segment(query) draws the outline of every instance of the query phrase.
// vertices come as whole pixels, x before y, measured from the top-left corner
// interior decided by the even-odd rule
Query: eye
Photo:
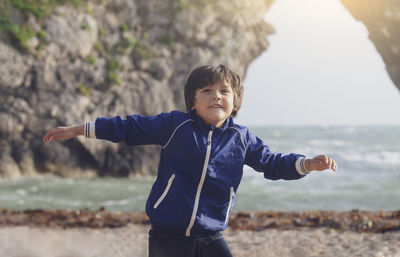
[[[227,89],[223,89],[222,91],[221,89],[222,94],[229,94],[230,92],[231,91]]]

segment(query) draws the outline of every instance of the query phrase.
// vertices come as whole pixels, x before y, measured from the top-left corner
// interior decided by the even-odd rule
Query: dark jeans
[[[217,232],[210,235],[198,237],[186,237],[182,235],[178,235],[171,232],[152,228],[149,232],[149,257],[233,257],[221,233]]]

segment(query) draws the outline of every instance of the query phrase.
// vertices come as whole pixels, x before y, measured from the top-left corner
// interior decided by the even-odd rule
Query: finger
[[[43,137],[43,141],[46,142],[47,142],[48,136],[48,131]]]
[[[44,138],[48,140],[56,131],[58,129],[52,129],[48,131],[44,136]]]
[[[48,142],[48,141],[50,137],[50,133],[48,132],[44,135],[43,140],[45,143]]]
[[[334,161],[331,157],[330,160],[330,164],[329,168],[333,170],[334,165]]]
[[[52,136],[46,136],[43,140],[45,143],[50,142],[54,140],[54,137]]]
[[[333,170],[334,172],[335,168],[335,164],[336,166],[334,159],[330,158],[330,164],[328,168],[329,169]]]
[[[327,168],[330,169],[331,169],[332,165],[332,160],[329,156],[328,158]]]
[[[62,132],[63,131],[58,128],[54,129],[53,129],[47,132],[44,137],[44,142],[48,142],[55,141],[59,139],[60,135]]]
[[[53,132],[49,132],[44,136],[44,140],[45,142],[49,142],[49,141],[53,134]]]
[[[335,160],[334,162],[333,171],[336,171],[337,169],[337,164]]]

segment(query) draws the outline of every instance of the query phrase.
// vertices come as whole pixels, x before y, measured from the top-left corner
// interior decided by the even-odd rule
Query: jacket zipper
[[[174,181],[175,175],[176,174],[172,174],[172,175],[168,181],[168,183],[164,191],[160,197],[154,205],[154,209],[156,209],[162,201],[163,201],[167,194],[171,186],[173,181]]]
[[[226,224],[228,223],[229,215],[230,210],[232,205],[233,197],[235,196],[234,189],[232,186],[230,189],[230,197],[228,207],[226,214],[225,223]]]
[[[201,177],[200,181],[198,185],[195,201],[191,218],[189,225],[187,228],[185,235],[188,237],[190,236],[190,232],[194,224],[195,219],[198,208],[200,195],[204,182],[208,165],[209,160],[211,151],[211,142],[213,130],[210,130],[208,134],[206,155],[204,163]]]

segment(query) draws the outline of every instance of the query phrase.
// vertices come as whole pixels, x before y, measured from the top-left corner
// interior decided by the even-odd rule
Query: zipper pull
[[[231,198],[235,196],[234,189],[232,186],[230,189]]]
[[[210,130],[208,135],[207,144],[207,145],[211,145],[211,141],[213,130]]]

